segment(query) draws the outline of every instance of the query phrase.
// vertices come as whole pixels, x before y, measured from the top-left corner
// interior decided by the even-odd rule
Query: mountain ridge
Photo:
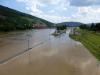
[[[69,22],[64,22],[56,24],[58,25],[65,25],[71,27],[76,27],[82,25],[84,23],[79,22],[75,22],[71,21]]]

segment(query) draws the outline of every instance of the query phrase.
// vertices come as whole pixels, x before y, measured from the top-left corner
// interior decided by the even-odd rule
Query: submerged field
[[[78,29],[79,33],[78,35],[71,35],[72,38],[76,40],[81,42],[94,56],[99,60],[100,60],[100,33],[97,32],[97,33],[90,31],[86,30],[82,30]]]

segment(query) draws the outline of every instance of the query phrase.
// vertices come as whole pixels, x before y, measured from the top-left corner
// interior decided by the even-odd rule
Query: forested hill
[[[53,23],[47,21],[43,19],[39,18],[36,17],[25,13],[23,13],[19,11],[6,7],[0,5],[0,31],[4,31],[19,30],[30,29],[35,27],[39,28],[40,27],[49,27],[53,26]]]

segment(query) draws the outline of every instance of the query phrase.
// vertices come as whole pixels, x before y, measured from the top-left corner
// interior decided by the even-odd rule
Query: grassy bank
[[[69,36],[75,40],[79,41],[92,53],[99,61],[100,59],[100,34],[98,33],[97,33],[90,31],[86,30],[82,30],[78,29],[79,34],[77,35],[72,35],[72,34]]]

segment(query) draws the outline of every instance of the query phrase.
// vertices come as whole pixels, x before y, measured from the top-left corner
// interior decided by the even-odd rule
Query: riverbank
[[[77,41],[79,41],[93,54],[99,61],[100,59],[100,34],[99,33],[91,32],[93,31],[83,30],[78,29],[76,30],[80,33],[77,35],[72,34],[69,36],[73,39]]]

